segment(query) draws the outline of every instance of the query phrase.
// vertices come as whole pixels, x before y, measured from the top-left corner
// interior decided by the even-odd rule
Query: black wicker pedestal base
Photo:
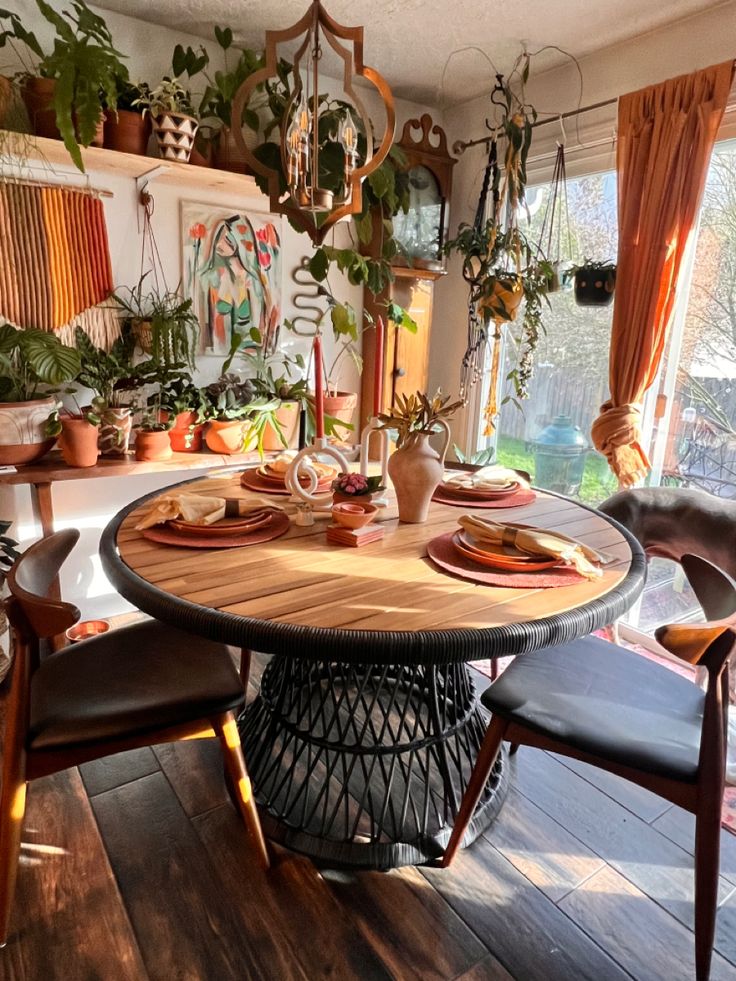
[[[323,864],[381,869],[431,861],[441,855],[486,729],[465,664],[393,666],[308,661],[276,655],[264,670],[259,697],[243,712],[239,725],[249,770],[268,837]],[[468,829],[465,845],[475,839],[498,814],[508,788],[508,756],[503,751]]]

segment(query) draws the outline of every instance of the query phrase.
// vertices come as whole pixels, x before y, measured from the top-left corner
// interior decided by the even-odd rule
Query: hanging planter
[[[542,223],[537,250],[538,261],[542,267],[546,280],[544,292],[550,294],[561,291],[566,288],[568,282],[564,270],[570,260],[562,260],[563,224],[567,225],[565,237],[568,257],[572,254],[572,247],[569,218],[564,145],[558,142],[557,151],[550,191]]]
[[[609,263],[601,263],[585,260],[584,265],[573,267],[571,273],[574,278],[574,290],[576,303],[580,306],[595,306],[602,307],[610,305],[613,299],[616,281],[616,265]]]
[[[478,302],[478,308],[484,315],[486,319],[504,323],[513,322],[516,318],[517,312],[524,295],[523,284],[520,276],[507,276],[497,275],[489,279],[482,287],[483,293]]]

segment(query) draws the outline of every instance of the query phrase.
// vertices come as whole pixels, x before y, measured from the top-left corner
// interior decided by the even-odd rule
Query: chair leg
[[[247,699],[248,688],[252,657],[252,650],[245,648],[241,648],[240,672],[240,676]]]
[[[711,800],[696,816],[695,847],[695,945],[696,977],[697,981],[706,981],[709,977],[716,925],[719,875],[721,818],[720,808]]]
[[[497,716],[493,717],[482,744],[464,796],[454,823],[454,827],[443,856],[441,867],[448,867],[452,862],[464,836],[465,832],[498,756],[507,726],[507,721]]]
[[[246,767],[234,712],[227,712],[210,720],[220,741],[226,771],[230,779],[239,811],[257,847],[262,866],[266,869],[270,867],[270,859],[252,791],[251,783]]]
[[[509,743],[509,756],[515,755],[518,751],[520,747],[520,743]]]
[[[10,916],[14,895],[26,800],[27,784],[25,780],[25,773],[20,773],[15,780],[7,780],[7,787],[3,785],[0,797],[0,947],[5,947],[8,939]]]

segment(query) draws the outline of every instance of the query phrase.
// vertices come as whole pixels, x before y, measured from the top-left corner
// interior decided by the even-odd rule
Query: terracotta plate
[[[457,532],[453,535],[452,542],[456,550],[465,558],[484,566],[497,569],[531,572],[549,569],[559,564],[559,560],[551,558],[538,560],[531,557],[526,557],[515,549],[508,549],[501,545],[484,545],[482,551],[477,545],[470,544],[471,540],[461,532]]]
[[[224,518],[210,525],[204,525],[178,520],[169,521],[166,525],[181,534],[201,537],[203,533],[213,536],[224,537],[235,535],[244,535],[264,526],[273,520],[273,510],[263,510],[258,512],[254,512],[246,517],[240,517]]]

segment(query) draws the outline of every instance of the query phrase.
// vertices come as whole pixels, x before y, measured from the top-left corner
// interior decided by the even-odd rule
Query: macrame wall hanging
[[[97,346],[108,348],[121,331],[115,306],[107,301],[114,288],[103,204],[95,193],[39,184],[3,181],[0,185],[0,317],[21,328],[34,327],[55,333],[66,343],[73,343],[75,326],[81,326]]]

